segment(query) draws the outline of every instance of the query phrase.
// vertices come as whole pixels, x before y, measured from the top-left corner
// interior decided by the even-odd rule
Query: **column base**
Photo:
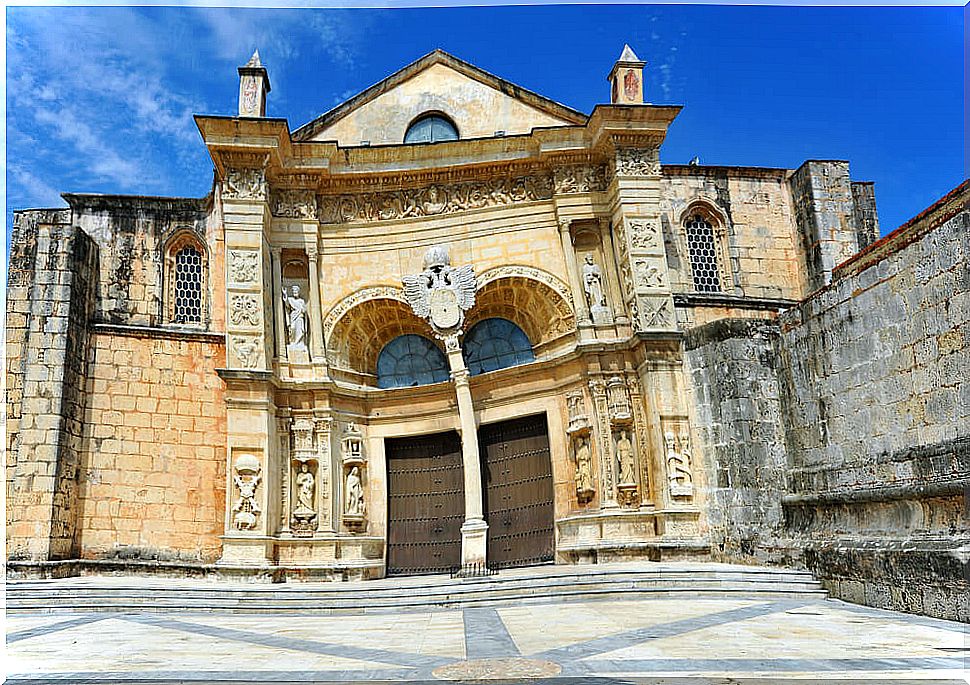
[[[488,524],[482,519],[466,519],[461,528],[462,542],[461,548],[462,554],[462,566],[480,565],[484,566],[486,562],[487,536]]]

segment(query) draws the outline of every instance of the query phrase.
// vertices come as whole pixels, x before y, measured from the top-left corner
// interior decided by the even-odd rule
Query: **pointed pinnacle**
[[[624,48],[618,61],[621,62],[639,62],[640,60],[628,44],[624,44]]]
[[[249,61],[246,65],[248,67],[258,67],[262,66],[261,63],[258,51],[258,49],[255,49],[253,54]]]

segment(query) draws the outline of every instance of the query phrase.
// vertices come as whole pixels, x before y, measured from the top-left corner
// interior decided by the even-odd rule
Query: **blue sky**
[[[268,115],[288,118],[291,130],[438,46],[495,74],[587,113],[610,96],[605,76],[627,41],[647,64],[645,84],[649,102],[685,105],[661,151],[664,163],[685,163],[696,154],[704,164],[796,167],[806,159],[849,159],[854,180],[873,180],[884,234],[940,197],[964,179],[963,8],[862,8],[586,5],[359,10],[90,7],[7,7],[7,224],[15,207],[61,206],[60,191],[203,196],[211,186],[211,165],[191,114],[234,114],[238,87],[236,70],[257,46],[272,80]]]

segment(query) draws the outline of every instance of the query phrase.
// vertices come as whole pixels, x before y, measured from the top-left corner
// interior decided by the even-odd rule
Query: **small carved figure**
[[[364,494],[358,466],[354,466],[350,471],[347,477],[346,484],[346,514],[356,516],[363,516],[365,512]]]
[[[577,493],[581,499],[586,499],[593,493],[593,487],[591,457],[588,438],[581,438],[576,449],[576,465],[575,478]]]
[[[314,502],[315,476],[309,471],[307,463],[302,463],[300,471],[295,480],[299,489],[297,497],[298,503],[297,510],[310,511],[314,511]]]
[[[681,435],[681,450],[677,450],[677,438],[674,432],[668,430],[664,435],[668,476],[671,486],[681,488],[691,486],[692,482],[689,448],[686,437]]]
[[[585,263],[583,267],[583,279],[584,289],[587,294],[590,308],[599,307],[604,307],[606,303],[603,291],[602,274],[599,266],[595,264],[591,254],[587,254],[585,258]]]
[[[290,342],[289,347],[295,349],[306,350],[307,310],[307,303],[300,295],[300,289],[298,285],[292,285],[290,295],[283,294],[284,305],[288,311],[287,322],[287,330]]]
[[[243,454],[235,461],[233,479],[239,493],[238,498],[233,508],[234,516],[233,521],[236,528],[240,530],[251,530],[256,527],[258,514],[262,511],[256,499],[256,490],[261,479],[261,467],[257,458],[250,454]]]
[[[635,458],[632,443],[629,438],[626,430],[620,430],[620,436],[616,442],[615,447],[619,470],[619,482],[621,485],[630,484],[635,484]]]

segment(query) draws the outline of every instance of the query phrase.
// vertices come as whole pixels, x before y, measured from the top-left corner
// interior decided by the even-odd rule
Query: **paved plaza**
[[[774,683],[796,680],[803,682],[965,682],[969,661],[968,625],[857,606],[827,599],[724,598],[645,598],[510,605],[390,613],[336,612],[332,615],[165,612],[139,613],[17,613],[6,616],[7,682],[225,682],[468,681],[580,683]]]

